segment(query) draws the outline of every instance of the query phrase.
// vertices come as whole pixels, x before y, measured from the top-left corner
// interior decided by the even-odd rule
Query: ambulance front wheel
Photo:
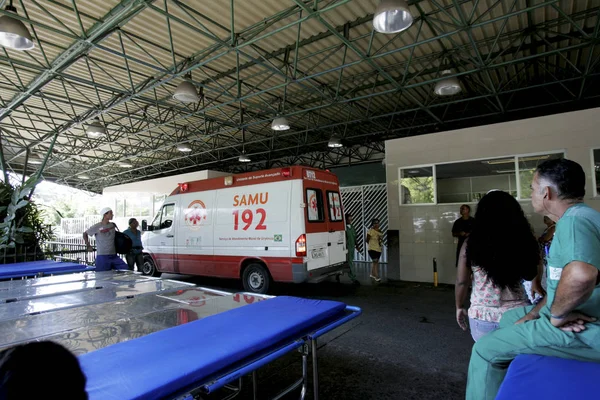
[[[144,275],[148,275],[154,277],[160,277],[162,273],[158,271],[156,267],[152,258],[152,257],[148,256],[144,256],[144,261],[142,269],[142,274]]]
[[[243,286],[246,291],[255,293],[266,294],[269,288],[271,278],[269,273],[267,269],[262,265],[258,264],[251,264],[243,271]]]

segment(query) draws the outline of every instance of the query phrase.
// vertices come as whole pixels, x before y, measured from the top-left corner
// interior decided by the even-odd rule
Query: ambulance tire
[[[254,263],[247,266],[244,271],[242,277],[244,289],[248,292],[263,294],[267,294],[270,284],[271,278],[269,273],[267,269],[261,264]]]
[[[142,269],[142,274],[144,275],[148,275],[154,277],[159,277],[163,274],[159,271],[158,271],[151,256],[146,255],[145,257],[144,255],[144,261]]]

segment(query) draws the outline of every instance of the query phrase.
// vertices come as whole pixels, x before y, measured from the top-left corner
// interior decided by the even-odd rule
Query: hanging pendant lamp
[[[19,20],[9,15],[3,15],[0,19],[0,46],[21,51],[30,50],[35,47],[31,34],[23,23]],[[12,4],[12,0],[5,10],[13,14],[17,15],[16,9]]]

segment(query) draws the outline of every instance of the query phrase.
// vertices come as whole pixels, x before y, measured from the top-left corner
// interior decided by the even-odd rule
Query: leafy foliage
[[[434,186],[433,177],[410,177],[406,178],[403,178],[401,182],[402,186],[406,187],[410,194],[411,202],[415,204],[428,203],[434,203]]]
[[[37,205],[29,200],[29,195],[39,181],[34,178],[30,178],[21,186],[13,186],[6,182],[0,182],[0,226],[0,248],[8,262],[16,262],[45,258],[40,248],[44,242],[53,239],[53,233],[50,227],[44,224],[44,215]]]

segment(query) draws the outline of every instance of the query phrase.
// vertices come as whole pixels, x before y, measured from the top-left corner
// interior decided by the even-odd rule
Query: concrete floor
[[[435,288],[430,284],[402,282],[388,282],[382,272],[383,283],[373,284],[368,277],[368,265],[362,265],[357,272],[362,286],[352,286],[344,276],[342,283],[328,282],[317,284],[276,284],[272,289],[272,294],[336,300],[363,308],[363,314],[351,326],[344,326],[324,337],[319,344],[319,359],[320,399],[463,399],[468,362],[473,342],[469,334],[461,330],[455,322],[453,287],[443,286]],[[259,399],[277,393],[301,375],[300,355],[296,353],[284,357],[259,371],[258,376],[260,386]],[[240,290],[240,283],[236,281],[170,275],[164,277],[190,281],[202,286],[232,291]],[[240,399],[252,398],[250,381],[246,379]],[[298,399],[298,390],[289,395],[284,399]],[[314,398],[309,390],[307,398]]]

